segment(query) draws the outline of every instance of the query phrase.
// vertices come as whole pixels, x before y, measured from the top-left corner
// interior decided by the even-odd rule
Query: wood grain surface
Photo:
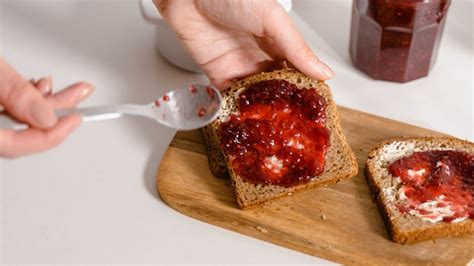
[[[172,208],[186,215],[202,221],[282,246],[339,263],[366,265],[428,264],[451,265],[466,265],[474,258],[474,236],[452,237],[409,245],[401,245],[390,241],[388,234],[376,205],[373,200],[364,175],[364,169],[367,153],[376,143],[389,138],[404,136],[442,136],[443,134],[346,108],[338,107],[344,133],[358,160],[359,166],[359,174],[351,179],[332,186],[299,193],[277,201],[261,208],[243,211],[238,208],[229,180],[216,179],[208,168],[207,158],[199,131],[185,132],[178,132],[162,160],[157,177],[157,189],[162,199]]]

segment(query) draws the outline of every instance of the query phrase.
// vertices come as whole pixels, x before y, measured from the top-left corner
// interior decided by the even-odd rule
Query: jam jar
[[[405,82],[417,79],[428,75],[429,71],[435,62],[448,10],[452,0],[353,0],[350,45],[350,52],[353,63],[356,67],[375,79],[399,82]]]

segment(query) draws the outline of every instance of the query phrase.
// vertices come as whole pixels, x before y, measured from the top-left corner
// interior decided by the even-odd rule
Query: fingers
[[[43,151],[56,146],[63,142],[70,133],[79,126],[82,120],[80,116],[76,115],[71,115],[60,119],[54,127],[46,130],[34,129],[30,129],[22,131],[17,131],[2,129],[0,129],[0,157],[7,157],[12,158],[24,155]]]
[[[32,128],[22,131],[17,131],[0,129],[0,157],[7,157],[12,158],[28,154],[40,152],[54,147],[60,144],[72,131],[78,127],[83,118],[77,115],[62,117],[55,126],[46,130]],[[35,83],[38,91],[46,95],[48,104],[55,109],[72,108],[89,96],[94,90],[93,86],[84,82],[74,84],[59,92],[54,95],[50,95],[52,83],[50,77],[41,79]]]
[[[284,54],[280,55],[285,58],[298,69],[307,75],[320,80],[326,80],[333,77],[334,73],[325,63],[321,62],[306,43],[303,38],[293,24],[290,18],[283,8],[279,4],[275,3],[272,7],[267,10],[268,13],[263,16],[264,30],[264,34],[268,37],[272,39],[277,48],[276,50]]]
[[[214,78],[210,78],[210,83],[218,89],[221,90],[223,90],[231,86],[232,85],[232,81],[228,79]]]
[[[252,63],[242,64],[238,72],[230,72],[230,76],[232,76],[234,80],[241,78],[246,77],[255,73],[258,73],[270,71],[289,67],[285,61],[262,60],[264,61],[256,62]],[[206,72],[206,74],[209,78],[211,84],[220,90],[225,89],[229,87],[233,84],[233,80],[226,78],[221,78],[213,76],[214,73],[210,72]],[[245,71],[241,70],[245,69]]]
[[[5,61],[0,58],[0,106],[3,106],[6,112],[17,119],[30,125],[29,129],[21,131],[17,131],[4,129],[0,129],[0,156],[11,157],[15,157],[23,155],[42,151],[54,147],[63,142],[66,137],[76,128],[78,127],[82,120],[81,116],[75,115],[64,117],[58,120],[54,113],[54,109],[67,108],[76,106],[79,102],[85,99],[93,90],[92,86],[83,82],[77,83],[52,96],[52,79],[48,77],[35,81],[27,81],[10,66]]]
[[[52,94],[52,77],[44,77],[37,81],[31,79],[30,81],[37,89],[43,96],[47,96],[48,102],[52,105],[54,109],[71,108],[76,106],[80,102],[84,100],[94,91],[94,87],[92,85],[85,82],[79,82],[70,86],[59,92],[53,95]]]
[[[57,119],[50,104],[46,101],[39,91],[29,82],[19,75],[15,70],[2,60],[0,60],[0,102],[8,113],[18,119],[36,128],[49,128],[53,126],[57,123]]]
[[[52,93],[52,79],[49,75],[48,77],[41,78],[40,80],[34,83],[34,84],[37,89],[41,94],[41,95],[46,96]]]
[[[239,72],[232,76],[234,80],[226,79],[211,78],[211,83],[217,88],[221,90],[230,87],[236,80],[247,77],[256,73],[269,72],[280,69],[289,68],[285,60],[279,61],[268,59],[266,60],[259,61],[252,64],[248,63],[243,65]],[[241,70],[245,69],[245,71]]]
[[[232,83],[232,79],[239,79],[253,74],[281,68],[281,64],[273,60],[262,53],[262,55],[255,55],[248,57],[249,50],[244,53],[239,53],[239,52],[228,54],[217,60],[201,66],[209,78],[212,85],[221,90],[229,87]],[[225,73],[222,71],[215,71],[219,69],[225,69]],[[230,61],[232,65],[228,65]]]
[[[79,82],[70,86],[63,90],[53,95],[48,97],[47,100],[53,107],[55,109],[71,108],[76,106],[80,102],[87,98],[94,90],[93,86],[87,83],[83,82]]]

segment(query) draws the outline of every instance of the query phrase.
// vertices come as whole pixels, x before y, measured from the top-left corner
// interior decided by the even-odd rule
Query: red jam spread
[[[198,111],[198,116],[201,117],[205,116],[207,112],[206,109],[202,108],[201,107]]]
[[[229,120],[221,124],[219,131],[219,136],[222,148],[231,159],[233,170],[246,181],[256,184],[269,184],[289,187],[308,182],[314,177],[319,175],[323,172],[325,163],[325,154],[329,144],[329,132],[325,126],[326,118],[326,104],[324,98],[314,89],[299,89],[294,85],[284,80],[271,80],[260,82],[249,87],[238,96],[236,114],[230,116]]]
[[[455,220],[459,221],[465,219],[474,219],[474,154],[455,151],[427,151],[425,152],[416,152],[411,155],[397,160],[389,166],[389,171],[391,175],[400,178],[401,186],[397,194],[402,201],[396,205],[402,213],[410,213],[430,221],[435,222],[439,221],[450,222]]]
[[[199,92],[198,91],[198,90],[195,86],[191,85],[189,87],[189,91],[194,94]]]
[[[210,87],[206,87],[207,94],[208,94],[211,99],[214,99],[215,95],[215,94],[214,90]]]
[[[359,69],[376,79],[400,82],[405,82],[426,76],[435,62],[448,10],[451,0],[354,0],[352,18],[350,51],[353,63]]]

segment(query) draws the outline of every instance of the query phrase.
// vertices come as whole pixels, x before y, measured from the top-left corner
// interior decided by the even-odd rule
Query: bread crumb
[[[323,214],[320,216],[322,220],[326,220],[327,218],[328,217],[324,214]]]
[[[331,245],[327,244],[326,247],[327,249],[331,249]]]
[[[290,192],[287,192],[289,193],[286,195],[290,196],[294,193]]]
[[[266,230],[266,229],[259,226],[256,226],[256,229],[261,232],[266,234],[267,232],[268,234],[268,230]]]

